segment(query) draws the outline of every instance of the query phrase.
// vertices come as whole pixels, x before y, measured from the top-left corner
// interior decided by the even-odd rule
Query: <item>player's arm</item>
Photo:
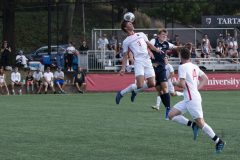
[[[146,41],[147,44],[149,48],[153,51],[154,51],[158,53],[162,53],[162,51],[161,50],[157,48],[152,44],[148,41]]]
[[[121,74],[119,75],[123,75],[125,72],[125,70],[128,58],[128,54],[126,51],[123,55],[122,61],[122,65],[121,69],[119,73]]]
[[[199,77],[201,77],[201,81],[200,79],[198,86],[198,89],[200,89],[205,85],[207,84],[208,80],[208,78],[206,74],[204,73]]]
[[[181,88],[185,88],[185,79],[184,78],[180,78],[180,80],[175,82],[172,82],[173,85]]]

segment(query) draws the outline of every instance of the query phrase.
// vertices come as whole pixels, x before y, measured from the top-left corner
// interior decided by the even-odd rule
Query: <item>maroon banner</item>
[[[118,75],[120,74],[109,74],[105,73],[103,74],[88,74],[86,78],[87,87],[87,91],[97,91],[99,92],[118,91],[126,87],[131,84],[135,82],[134,74],[126,74],[123,76]],[[240,74],[236,73],[214,73],[210,74],[207,74],[209,78],[208,83],[202,90],[240,90]],[[151,89],[152,91],[156,89]]]

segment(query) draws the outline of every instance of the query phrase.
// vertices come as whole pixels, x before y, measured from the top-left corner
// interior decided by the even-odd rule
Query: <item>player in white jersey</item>
[[[127,93],[132,92],[131,101],[133,102],[135,97],[138,92],[144,89],[150,88],[155,86],[155,75],[154,71],[150,57],[148,53],[148,47],[149,47],[153,50],[160,53],[160,50],[159,50],[150,43],[147,37],[144,33],[140,32],[138,33],[134,33],[134,27],[132,23],[133,22],[123,21],[121,25],[122,30],[128,34],[128,36],[123,42],[123,54],[122,67],[119,74],[123,75],[125,71],[127,59],[128,57],[128,53],[130,50],[133,54],[134,58],[134,67],[135,73],[136,83],[132,84],[126,88],[121,91],[118,92],[116,96],[116,104],[119,104],[121,99],[123,95]]]
[[[201,70],[199,68],[197,65],[191,63],[190,58],[191,55],[189,50],[187,48],[183,48],[180,53],[181,57],[181,61],[182,63],[179,67],[178,71],[179,77],[179,81],[173,82],[173,85],[183,88],[184,94],[184,100],[177,103],[170,112],[169,114],[169,118],[173,121],[177,122],[184,125],[192,127],[194,136],[194,140],[196,140],[198,133],[198,129],[201,128],[205,134],[206,133],[216,144],[216,152],[219,153],[223,150],[224,146],[225,143],[216,135],[211,127],[204,121],[202,107],[202,103],[201,105],[202,100],[201,96],[198,90],[200,89],[208,82],[208,78],[206,74]],[[190,120],[183,116],[184,112],[189,112],[195,122],[190,121]],[[201,78],[199,81],[199,77]]]
[[[171,96],[183,96],[183,93],[181,92],[175,91],[174,87],[172,83],[174,81],[175,81],[176,78],[174,76],[174,70],[173,66],[169,63],[168,58],[168,56],[165,56],[164,60],[166,65],[165,64],[166,74],[167,80],[168,90]],[[160,108],[161,100],[162,102],[160,95],[158,91],[158,95],[156,99],[156,105],[152,106],[152,109],[159,110]]]

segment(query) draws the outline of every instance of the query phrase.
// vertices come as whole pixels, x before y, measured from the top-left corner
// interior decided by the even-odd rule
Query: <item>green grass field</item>
[[[197,141],[193,141],[191,128],[183,126],[173,122],[164,120],[164,110],[157,112],[152,110],[150,106],[155,103],[155,93],[142,93],[137,96],[135,104],[130,102],[130,96],[126,95],[118,106],[114,103],[115,93],[89,93],[81,95],[33,95],[11,96],[0,96],[0,160],[239,160],[240,156],[239,147],[240,139],[239,135],[240,129],[239,125],[240,117],[239,99],[240,95],[240,91],[210,91],[208,92],[202,92],[205,119],[218,135],[222,137],[227,143],[222,153],[217,156],[214,152],[214,143],[201,130]],[[172,100],[172,105],[181,99],[175,96]]]

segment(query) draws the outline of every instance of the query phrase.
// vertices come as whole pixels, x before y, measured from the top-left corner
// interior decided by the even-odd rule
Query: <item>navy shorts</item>
[[[155,70],[156,84],[156,86],[160,85],[162,81],[163,82],[167,82],[166,70],[164,69],[162,70]]]

